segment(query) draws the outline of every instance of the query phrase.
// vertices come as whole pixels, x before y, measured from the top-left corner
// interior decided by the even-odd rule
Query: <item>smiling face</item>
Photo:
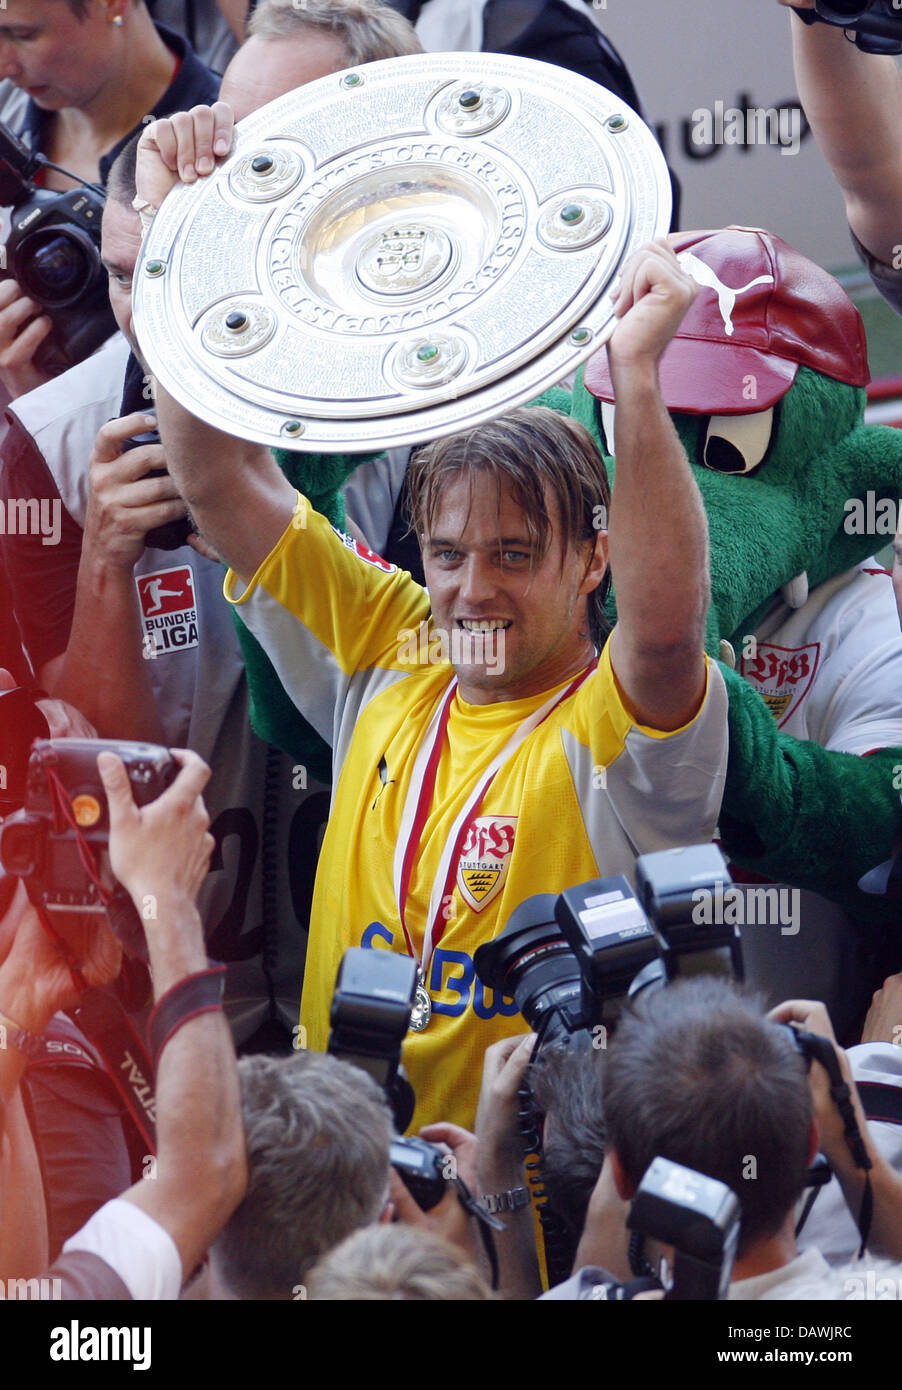
[[[550,689],[586,667],[595,650],[588,631],[587,595],[599,584],[607,562],[606,535],[562,552],[558,510],[553,498],[545,497],[551,524],[550,542],[543,554],[522,507],[514,500],[509,485],[480,470],[452,474],[442,488],[429,531],[421,536],[425,577],[437,629],[447,634],[447,648],[458,676],[462,698],[473,704],[519,699]],[[486,635],[475,639],[463,635],[480,631]]]
[[[31,97],[42,110],[55,111],[70,107],[84,108],[97,98],[109,78],[111,43],[111,14],[117,11],[111,0],[89,0],[84,15],[78,18],[64,0],[8,0],[0,13],[0,78],[8,78]]]

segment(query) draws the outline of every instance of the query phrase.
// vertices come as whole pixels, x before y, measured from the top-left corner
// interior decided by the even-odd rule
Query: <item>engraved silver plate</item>
[[[173,190],[154,220],[142,250],[143,271],[135,277],[134,323],[149,368],[171,394],[208,423],[244,438],[327,453],[408,445],[466,428],[529,400],[570,373],[607,340],[614,326],[609,287],[627,256],[670,224],[670,184],[663,156],[647,127],[624,103],[592,82],[557,67],[503,54],[413,55],[322,78],[277,100],[239,123],[232,153],[210,178]]]

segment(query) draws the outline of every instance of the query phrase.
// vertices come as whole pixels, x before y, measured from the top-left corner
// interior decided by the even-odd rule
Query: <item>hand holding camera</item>
[[[50,380],[50,374],[39,367],[34,360],[35,355],[53,330],[52,322],[39,303],[30,297],[15,279],[0,280],[0,375],[10,395],[13,399]]]
[[[5,1014],[31,1035],[40,1036],[57,1012],[74,1007],[80,996],[69,962],[60,948],[43,927],[33,906],[21,888],[7,916],[14,933],[11,947],[0,971],[0,1006]],[[57,915],[54,927],[87,987],[108,985],[119,976],[122,959],[122,947],[106,921],[91,915],[73,912]]]
[[[43,155],[27,147],[8,126],[0,122],[0,206],[12,208],[0,283],[0,374],[12,396],[23,394],[87,357],[116,330],[100,253],[100,226],[105,197],[103,189],[70,176],[79,186],[61,193],[39,186],[35,179],[46,161]]]
[[[803,1031],[826,1039],[834,1050],[842,1080],[849,1089],[851,1101],[860,1132],[867,1145],[868,1127],[846,1052],[838,1046],[827,1009],[821,1001],[789,1000],[773,1009],[769,1016],[777,1022],[797,1024]],[[831,1092],[831,1079],[822,1065],[811,1063],[809,1077],[815,1118],[823,1152],[838,1175],[845,1171],[855,1175],[856,1169],[846,1138],[844,1123]]]
[[[140,411],[106,423],[98,434],[90,462],[90,493],[86,524],[86,542],[100,558],[112,566],[130,571],[143,552],[150,533],[174,523],[183,523],[188,512],[167,469],[163,449],[159,442],[129,442],[155,428],[154,418]]]
[[[902,14],[896,0],[777,0],[781,5],[794,9],[805,24],[818,23],[840,28],[853,36],[856,46],[863,52],[871,54],[898,55],[902,50]]]
[[[479,1189],[484,1192],[493,1192],[518,1186],[523,1180],[523,1146],[518,1121],[519,1091],[536,1042],[536,1034],[504,1038],[486,1049],[482,1081],[475,1125],[479,1148]]]
[[[103,751],[96,761],[107,797],[110,827],[110,865],[117,880],[127,889],[139,911],[148,899],[194,902],[208,869],[215,842],[208,832],[210,821],[201,795],[212,773],[204,761],[191,750],[170,750],[181,768],[171,785],[154,801],[137,806],[125,765],[115,753]]]
[[[420,1139],[445,1151],[443,1159],[437,1152],[435,1165],[448,1187],[439,1202],[424,1211],[420,1199],[408,1184],[410,1176],[393,1165],[390,1178],[391,1197],[400,1220],[430,1231],[462,1249],[469,1259],[474,1259],[478,1253],[476,1234],[469,1212],[462,1202],[456,1179],[462,1180],[470,1193],[477,1190],[476,1174],[478,1155],[476,1136],[459,1126],[448,1123],[439,1123],[424,1127]],[[419,1141],[408,1138],[403,1142],[408,1146]]]

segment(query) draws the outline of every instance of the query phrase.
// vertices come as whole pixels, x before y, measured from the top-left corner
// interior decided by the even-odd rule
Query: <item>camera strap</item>
[[[852,1090],[843,1079],[835,1047],[828,1038],[796,1028],[791,1028],[804,1055],[819,1062],[827,1072],[831,1097],[843,1123],[844,1137],[856,1166],[865,1173],[865,1182],[857,1222],[860,1239],[859,1259],[865,1254],[873,1215],[873,1193],[870,1178],[872,1163],[859,1128],[852,1099]]]
[[[143,1042],[121,1005],[112,995],[99,988],[93,988],[84,993],[74,1009],[67,1011],[98,1051],[104,1063],[104,1068],[150,1156],[156,1153],[155,1124],[155,1101],[152,1065]]]
[[[434,948],[441,939],[449,920],[446,908],[469,827],[475,818],[496,775],[536,728],[548,718],[554,709],[578,689],[597,666],[597,655],[590,665],[563,689],[555,694],[521,722],[482,775],[451,827],[432,886],[421,957],[416,951],[406,920],[406,907],[410,881],[431,805],[439,763],[444,749],[452,704],[458,689],[457,677],[453,678],[444,697],[435,711],[415,760],[405,800],[393,864],[393,883],[400,920],[410,956],[419,962],[423,986]]]
[[[491,1273],[491,1286],[494,1292],[498,1290],[500,1273],[496,1247],[494,1240],[493,1231],[504,1231],[506,1228],[504,1223],[486,1209],[472,1194],[463,1179],[459,1175],[454,1179],[457,1190],[458,1199],[461,1205],[468,1214],[476,1219],[479,1232]]]
[[[100,1054],[104,1068],[149,1154],[155,1154],[155,1104],[152,1067],[144,1044],[121,1005],[114,996],[101,989],[89,987],[68,944],[53,927],[37,880],[27,879],[26,890],[42,926],[52,940],[65,962],[80,997],[77,1005],[67,1011]]]

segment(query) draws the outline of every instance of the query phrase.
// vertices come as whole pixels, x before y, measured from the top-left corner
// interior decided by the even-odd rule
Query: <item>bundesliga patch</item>
[[[740,666],[741,674],[761,695],[779,725],[784,724],[799,706],[811,687],[819,663],[820,643],[813,643],[797,649],[790,649],[758,641],[754,658],[741,657]]]
[[[457,886],[463,898],[474,911],[482,911],[500,892],[506,879],[514,844],[517,817],[501,816],[476,817],[470,824],[457,869]]]
[[[396,565],[387,561],[373,551],[350,536],[333,526],[333,530],[346,548],[352,551],[364,562],[387,573],[394,573],[397,569]]]
[[[185,565],[137,577],[136,582],[140,599],[144,634],[144,651],[147,656],[156,656],[172,651],[198,646],[198,626],[193,573],[190,566]]]

